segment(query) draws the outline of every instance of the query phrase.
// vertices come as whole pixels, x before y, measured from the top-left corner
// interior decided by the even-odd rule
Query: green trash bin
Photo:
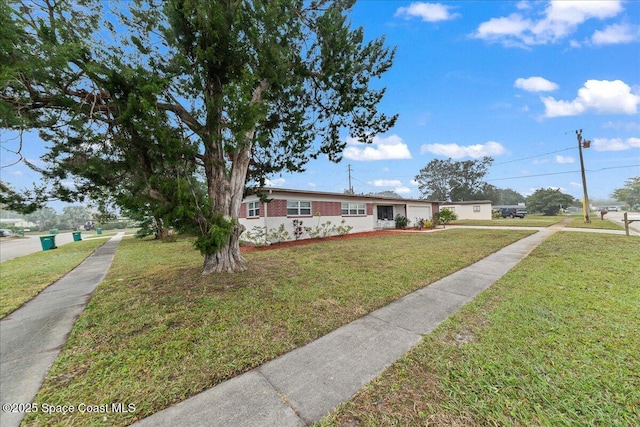
[[[24,235],[24,231],[21,230],[16,233],[21,237],[24,237],[25,233]]]
[[[97,228],[96,230],[97,234],[101,235],[102,234],[102,230],[101,228]]]
[[[72,233],[73,237],[73,239],[75,242],[80,241],[82,240],[81,236],[81,232],[77,231],[79,232],[74,232]]]
[[[55,235],[50,235],[46,236],[40,236],[41,245],[44,252],[45,251],[57,248],[55,244]]]

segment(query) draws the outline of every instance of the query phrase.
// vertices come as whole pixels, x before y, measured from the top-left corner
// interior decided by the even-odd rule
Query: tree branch
[[[204,126],[186,110],[183,106],[178,103],[165,103],[159,102],[156,104],[159,109],[166,111],[170,111],[177,115],[185,125],[194,132],[200,136],[203,130]]]

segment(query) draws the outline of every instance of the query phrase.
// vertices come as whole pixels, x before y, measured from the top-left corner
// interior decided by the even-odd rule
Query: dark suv
[[[520,218],[524,218],[527,213],[527,211],[523,209],[517,208],[501,208],[500,211],[502,218],[508,218],[506,217],[512,218],[516,217]]]

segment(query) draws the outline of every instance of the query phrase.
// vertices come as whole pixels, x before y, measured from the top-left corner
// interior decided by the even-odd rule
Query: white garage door
[[[432,216],[431,210],[431,206],[408,205],[407,210],[408,210],[407,215],[407,219],[414,225],[421,219],[430,220]]]

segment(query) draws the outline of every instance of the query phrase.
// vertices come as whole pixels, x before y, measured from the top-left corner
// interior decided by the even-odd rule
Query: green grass
[[[57,249],[40,252],[6,261],[0,264],[0,275],[2,279],[0,283],[0,318],[4,317],[22,305],[48,286],[56,281],[78,265],[99,247],[107,241],[100,238],[100,240],[85,240],[61,245]]]
[[[625,228],[611,221],[606,220],[602,220],[595,215],[592,215],[590,223],[585,223],[583,216],[573,218],[572,222],[565,227],[574,228],[602,229],[607,230],[623,230]]]
[[[125,425],[165,408],[315,339],[433,281],[451,273],[527,235],[529,231],[475,229],[369,237],[357,237],[290,248],[247,253],[248,272],[204,276],[200,275],[202,258],[187,241],[168,243],[130,239],[122,241],[107,279],[99,286],[44,383],[34,402],[61,405],[82,401],[97,404],[119,402],[136,404],[136,413],[106,415],[108,425]],[[76,413],[68,415],[27,414],[26,425],[104,425],[103,415]]]
[[[640,354],[638,350],[638,337],[640,333],[640,239],[626,236],[576,233],[557,233],[475,300],[442,324],[409,353],[332,414],[320,422],[319,426],[439,425],[460,426],[640,426]]]
[[[555,216],[533,215],[526,215],[525,218],[500,218],[489,220],[457,220],[451,223],[451,225],[483,226],[510,226],[533,227],[547,227],[560,222],[567,218],[564,216]]]

